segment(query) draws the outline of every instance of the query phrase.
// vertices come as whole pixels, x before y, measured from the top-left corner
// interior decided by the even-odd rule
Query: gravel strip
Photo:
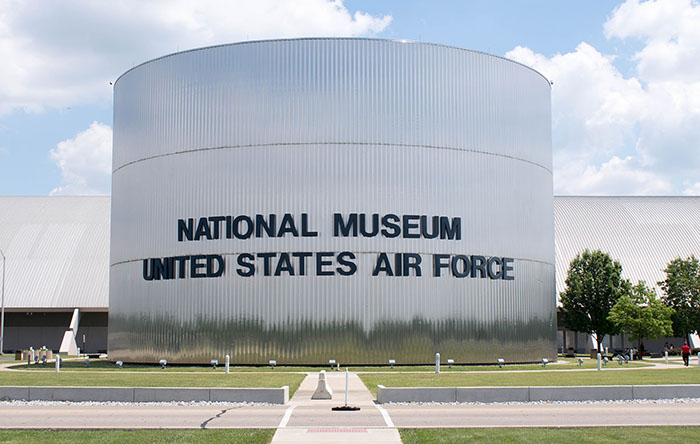
[[[522,401],[484,403],[485,402],[464,402],[460,403],[456,402],[392,402],[381,404],[388,406],[468,406],[470,405],[481,406],[489,405],[498,406],[522,406],[545,405],[646,405],[679,404],[695,404],[700,403],[700,398],[673,398],[671,399],[643,399],[631,400],[579,401],[541,401],[521,402]]]
[[[33,401],[15,400],[13,401],[0,401],[0,407],[7,406],[77,406],[85,407],[94,406],[111,406],[140,407],[166,406],[170,407],[175,406],[200,407],[225,407],[232,408],[255,407],[265,406],[284,407],[278,404],[243,402],[223,402],[201,401],[195,401],[185,402],[181,401],[163,402],[124,402],[110,401],[106,402],[88,401],[77,402],[65,401]]]

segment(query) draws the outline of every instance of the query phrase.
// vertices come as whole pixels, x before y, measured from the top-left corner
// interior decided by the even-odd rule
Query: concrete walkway
[[[399,434],[388,414],[382,407],[375,405],[373,396],[355,373],[349,373],[349,387],[348,405],[360,407],[361,411],[332,411],[331,408],[344,405],[346,376],[344,372],[328,372],[327,381],[333,392],[333,400],[311,400],[318,383],[318,373],[312,373],[306,377],[290,401],[287,409],[272,440],[272,444],[301,443],[338,443],[359,442],[383,444],[402,443]]]

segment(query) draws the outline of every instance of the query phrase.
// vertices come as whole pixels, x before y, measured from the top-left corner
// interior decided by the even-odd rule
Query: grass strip
[[[164,371],[160,365],[148,364],[137,364],[125,363],[120,370],[112,361],[94,359],[86,367],[83,360],[64,360],[61,369],[85,371],[101,371],[106,370],[126,372],[130,371],[149,372],[190,372],[213,373],[224,373],[224,365],[219,365],[215,370],[210,366],[202,365],[198,366],[186,365],[168,365]],[[440,370],[446,372],[490,371],[509,371],[542,370],[542,364],[521,364],[505,365],[502,369],[495,365],[455,365],[451,367],[443,364]],[[230,366],[231,372],[255,372],[274,373],[297,372],[316,372],[324,369],[330,371],[329,367],[314,367],[278,366],[274,368],[267,366]],[[379,371],[395,373],[408,372],[434,372],[434,365],[425,365],[421,366],[396,366],[392,369],[388,366],[355,366],[349,367],[352,372],[375,372]],[[585,359],[580,367],[576,359],[560,359],[560,363],[550,364],[545,368],[553,370],[578,369],[587,369],[596,368],[597,361],[589,359]],[[45,365],[33,365],[21,364],[13,366],[11,369],[41,371],[53,371],[53,365],[49,363]],[[652,364],[635,361],[621,366],[625,368],[652,366]],[[610,362],[607,366],[616,367],[620,364]]]
[[[7,444],[30,444],[41,443],[64,444],[86,444],[90,443],[105,444],[171,444],[225,444],[265,444],[270,442],[275,431],[262,429],[231,429],[227,430],[0,430],[0,443]]]
[[[466,387],[489,386],[570,386],[593,385],[641,385],[674,384],[700,384],[700,368],[695,367],[672,369],[634,369],[618,371],[548,372],[461,373],[421,374],[399,373],[395,374],[365,373],[358,376],[376,397],[377,383],[389,387]]]
[[[427,429],[401,429],[400,433],[403,444],[441,444],[468,443],[473,444],[490,443],[513,444],[618,444],[633,443],[637,444],[652,443],[676,444],[696,442],[700,427],[649,427],[636,426],[628,427],[557,428],[531,428]]]
[[[0,372],[0,385],[9,386],[99,386],[122,387],[234,387],[238,388],[249,387],[255,387],[259,388],[289,386],[290,398],[306,375],[300,374],[256,374],[252,373],[224,374],[132,373],[91,372],[78,374],[74,373],[52,372],[6,372]]]

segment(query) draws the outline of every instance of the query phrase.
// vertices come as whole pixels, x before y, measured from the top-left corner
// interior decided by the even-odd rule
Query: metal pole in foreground
[[[440,353],[436,353],[435,358],[435,373],[438,374],[440,373]]]
[[[600,371],[601,371],[601,354],[599,353],[597,353],[597,370]]]
[[[346,378],[345,395],[345,405],[347,408],[348,404],[348,391],[349,377],[348,368],[346,367]]]
[[[230,355],[226,354],[228,355],[225,355],[225,373],[228,374],[229,374],[230,359]]]
[[[665,360],[665,364],[668,364],[668,351],[665,351],[664,354]]]
[[[4,298],[5,294],[5,268],[6,258],[2,250],[0,250],[0,256],[1,254],[3,259],[2,278],[1,303],[0,328],[0,355],[4,354],[4,324],[5,306],[5,302]]]
[[[345,401],[344,405],[330,408],[333,411],[358,411],[362,409],[356,406],[348,406],[349,390],[349,371],[347,366],[345,371],[346,375],[345,396]]]

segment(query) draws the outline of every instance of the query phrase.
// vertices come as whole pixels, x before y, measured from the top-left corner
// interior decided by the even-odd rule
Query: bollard
[[[435,358],[435,373],[438,374],[440,373],[440,353],[436,353]]]
[[[325,369],[319,372],[319,378],[317,387],[311,398],[312,399],[332,399],[332,391],[330,387],[327,382]]]
[[[230,361],[230,357],[227,353],[227,355],[225,355],[225,373],[228,374],[229,374]]]
[[[665,364],[668,364],[668,351],[665,351],[664,355],[665,359]]]
[[[601,354],[599,353],[597,353],[597,370],[600,371],[601,369]]]
[[[28,366],[31,365],[31,356],[28,352],[27,356],[28,360],[28,364],[27,364]]]
[[[55,370],[56,372],[60,372],[60,362],[61,360],[60,355],[56,355],[55,366]]]

